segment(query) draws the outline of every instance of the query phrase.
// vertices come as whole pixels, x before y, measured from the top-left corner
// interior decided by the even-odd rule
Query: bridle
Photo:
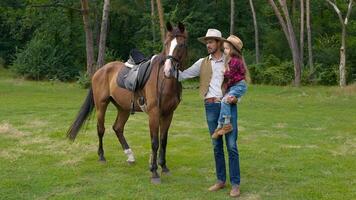
[[[173,69],[176,73],[176,74],[175,78],[178,79],[178,74],[179,76],[178,69],[182,66],[182,62],[181,60],[177,58],[172,55],[167,55],[169,56],[166,56],[163,62],[165,62],[167,60],[171,60]],[[188,46],[187,45],[185,41],[184,43],[180,44],[179,44],[174,48],[177,49],[184,49],[186,50]],[[181,34],[176,34],[172,37],[176,38],[179,37],[183,37],[185,40],[186,38],[187,37]]]
[[[165,61],[169,59],[171,62],[172,66],[171,71],[172,69],[175,73],[174,77],[176,82],[176,84],[177,96],[178,101],[182,100],[181,99],[181,95],[179,79],[179,69],[182,65],[182,60],[172,55],[167,55],[162,61],[163,65],[159,65],[159,68],[157,78],[157,84],[156,86],[158,98],[158,107],[161,108],[161,103],[162,91],[165,84],[165,80],[170,78],[167,78],[164,74],[164,77],[160,84],[159,84],[160,70],[162,66],[164,66]],[[174,48],[177,49],[182,49],[184,48],[186,50],[188,46],[187,45],[185,41],[184,43],[180,44],[179,44]],[[186,40],[186,36],[181,34],[175,34],[173,37],[173,38],[182,37]]]

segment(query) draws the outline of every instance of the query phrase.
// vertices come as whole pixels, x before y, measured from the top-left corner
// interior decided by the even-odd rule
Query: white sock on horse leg
[[[129,149],[124,150],[125,155],[128,157],[127,162],[135,162],[135,158],[134,157],[133,151],[129,148]]]

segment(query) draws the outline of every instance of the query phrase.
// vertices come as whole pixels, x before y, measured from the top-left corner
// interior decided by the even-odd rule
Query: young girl
[[[221,102],[221,107],[220,114],[217,127],[212,137],[216,139],[220,136],[230,132],[233,130],[230,120],[231,116],[231,104],[236,97],[239,100],[245,93],[247,89],[246,80],[245,82],[246,67],[243,60],[242,56],[241,51],[243,44],[241,40],[237,37],[231,34],[224,42],[224,52],[227,56],[226,61],[226,65],[224,74],[224,78],[227,80],[226,85],[226,93]]]

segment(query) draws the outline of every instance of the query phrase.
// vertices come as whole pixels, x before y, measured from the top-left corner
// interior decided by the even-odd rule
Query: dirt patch
[[[338,156],[355,155],[356,153],[356,138],[352,138],[354,139],[347,139],[343,144],[339,145],[336,149],[330,150],[331,154],[334,156]]]
[[[4,159],[13,161],[17,159],[18,155],[16,155],[12,153],[7,150],[0,150],[0,157]]]
[[[320,127],[314,127],[316,128],[311,128],[312,130],[317,131],[321,131],[326,130],[326,128]]]
[[[83,160],[81,157],[75,157],[77,158],[73,158],[59,162],[58,164],[61,166],[74,166],[76,165]]]
[[[242,200],[260,200],[261,198],[261,196],[257,194],[251,194],[249,193],[245,194],[243,192],[240,198]]]
[[[314,149],[319,147],[316,145],[281,145],[281,148],[286,149],[299,149],[303,148],[303,149],[307,148],[311,148]]]
[[[48,125],[48,122],[46,121],[35,119],[36,120],[32,120],[26,123],[25,126],[29,128],[34,128],[43,127]]]
[[[303,147],[299,145],[298,145],[281,145],[281,148],[288,149],[299,149]]]
[[[21,145],[25,145],[38,144],[48,144],[53,142],[48,138],[46,137],[27,137],[26,139],[22,139],[20,142]]]
[[[24,148],[17,146],[15,147],[10,149],[6,149],[0,150],[0,157],[7,160],[13,161],[17,160],[20,156],[29,155],[36,155],[40,154],[38,151],[38,153],[34,151],[26,149],[22,149]]]
[[[272,127],[280,129],[285,128],[287,127],[287,123],[278,123],[276,124]]]
[[[16,138],[20,138],[25,136],[27,134],[25,133],[21,131],[20,131],[14,127],[9,123],[8,122],[4,122],[0,124],[0,135],[6,136],[7,137]]]

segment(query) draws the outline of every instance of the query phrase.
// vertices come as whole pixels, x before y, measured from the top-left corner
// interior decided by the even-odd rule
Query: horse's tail
[[[87,96],[84,102],[79,111],[75,120],[70,127],[67,132],[67,137],[71,140],[75,140],[76,137],[80,130],[82,126],[88,118],[93,110],[94,106],[94,104],[93,91],[91,87],[88,92]]]

